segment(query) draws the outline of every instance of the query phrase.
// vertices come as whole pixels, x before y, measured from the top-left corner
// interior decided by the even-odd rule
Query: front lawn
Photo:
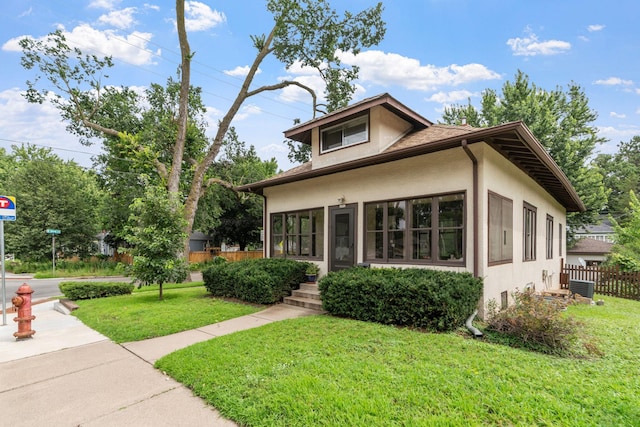
[[[73,312],[84,324],[119,343],[135,341],[162,336],[200,327],[260,311],[261,307],[229,302],[211,297],[201,285],[184,289],[165,286],[163,291],[164,299],[159,301],[157,288],[144,287],[130,295],[75,301],[80,308]]]
[[[168,355],[157,361],[156,366],[189,387],[227,417],[243,425],[270,426],[348,425],[353,426],[509,425],[640,426],[640,302],[604,297],[605,306],[571,306],[568,312],[585,321],[605,355],[594,359],[569,359],[535,353],[472,339],[467,332],[434,334],[325,316],[315,316],[279,322],[200,343]]]

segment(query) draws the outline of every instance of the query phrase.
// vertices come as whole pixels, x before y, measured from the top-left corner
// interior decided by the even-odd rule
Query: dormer
[[[417,130],[424,129],[432,125],[431,122],[405,106],[386,93],[375,97],[365,99],[357,103],[322,116],[285,131],[285,137],[312,146],[312,169],[316,169],[352,161],[379,154],[403,137]]]

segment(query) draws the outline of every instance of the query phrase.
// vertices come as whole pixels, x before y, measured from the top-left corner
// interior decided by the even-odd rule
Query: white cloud
[[[18,18],[21,18],[26,16],[30,16],[32,14],[33,10],[32,6],[31,8],[30,6],[29,9],[25,11],[18,15]]]
[[[143,5],[145,9],[151,9],[157,11],[161,10],[159,6],[147,3],[146,3]]]
[[[105,15],[100,16],[98,20],[100,23],[110,25],[120,29],[125,29],[130,28],[137,23],[134,18],[134,14],[137,13],[137,9],[134,7],[131,7],[120,10],[112,11]]]
[[[523,38],[512,38],[507,40],[507,44],[511,47],[512,51],[515,56],[526,56],[549,55],[554,55],[563,53],[567,51],[571,48],[571,44],[569,42],[558,40],[553,40],[539,41],[537,36],[528,28],[524,30],[527,36]]]
[[[577,37],[579,38],[578,39],[582,41],[588,42],[589,40],[589,38],[585,36],[581,35]]]
[[[223,70],[226,75],[237,77],[244,77],[248,74],[250,70],[250,66],[238,66],[232,70]],[[260,74],[262,72],[259,68],[256,73],[256,74]]]
[[[258,115],[262,113],[262,112],[261,108],[255,105],[251,104],[250,104],[243,107],[242,108],[236,115],[234,119],[236,121],[241,121],[246,119],[250,116]]]
[[[640,114],[640,109],[639,107],[636,111],[636,114]]]
[[[134,31],[127,35],[123,36],[112,30],[98,31],[87,24],[83,24],[75,27],[70,33],[62,28],[68,44],[72,47],[77,47],[85,53],[94,53],[99,56],[105,56],[109,55],[116,59],[135,65],[143,65],[152,63],[154,55],[160,55],[160,50],[153,52],[147,49],[148,41],[152,38],[152,34]],[[2,50],[22,52],[18,42],[24,38],[29,36],[19,36],[8,41],[2,46]]]
[[[603,137],[615,142],[623,141],[624,140],[628,140],[637,135],[640,135],[640,126],[630,126],[619,128],[614,127],[610,126],[598,126],[598,136]]]
[[[610,117],[619,118],[626,118],[626,114],[613,112],[610,112]]]
[[[121,3],[121,0],[94,0],[90,2],[89,7],[92,8],[98,8],[102,9],[111,10],[115,9],[115,7]]]
[[[203,3],[194,1],[187,1],[185,4],[185,25],[187,31],[204,31],[214,27],[226,21],[226,16],[222,13],[216,10],[212,10],[209,6]]]
[[[605,27],[605,25],[599,24],[595,24],[593,25],[589,25],[586,29],[590,32],[595,32],[603,30]]]
[[[387,53],[377,50],[363,51],[358,56],[345,52],[339,54],[341,61],[350,65],[356,65],[360,67],[359,77],[361,82],[369,82],[383,86],[396,85],[412,90],[430,91],[442,86],[454,86],[471,82],[498,79],[502,78],[499,74],[487,68],[481,64],[474,63],[463,65],[454,64],[443,67],[428,64],[423,65],[416,59],[403,56],[393,53]]]
[[[466,90],[459,90],[461,91],[441,92],[435,93],[430,97],[426,99],[429,101],[435,102],[443,104],[450,104],[461,101],[466,100],[470,98],[478,95]]]
[[[0,92],[0,126],[5,136],[10,134],[12,141],[7,146],[11,144],[18,145],[22,143],[30,143],[54,148],[54,153],[64,159],[74,159],[83,166],[87,167],[91,166],[90,154],[83,154],[89,152],[98,153],[98,147],[86,147],[81,145],[76,137],[66,132],[66,125],[61,119],[60,113],[51,103],[35,104],[28,103],[23,96],[24,91],[17,88],[11,88]]]
[[[608,79],[602,80],[596,80],[593,84],[600,85],[607,85],[611,86],[618,85],[628,86],[633,85],[633,81],[629,80],[624,80],[618,77],[609,77]]]

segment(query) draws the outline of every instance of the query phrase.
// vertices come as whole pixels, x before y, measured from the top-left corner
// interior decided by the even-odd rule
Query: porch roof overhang
[[[237,191],[250,192],[262,195],[265,188],[338,173],[346,171],[396,161],[407,158],[459,147],[465,139],[467,145],[485,142],[529,176],[549,193],[570,212],[581,212],[586,210],[585,206],[568,179],[545,149],[537,140],[523,122],[517,121],[489,128],[457,127],[465,130],[454,135],[433,140],[421,137],[423,133],[427,133],[429,128],[411,133],[382,153],[359,159],[312,170],[311,161],[269,179],[237,187]]]

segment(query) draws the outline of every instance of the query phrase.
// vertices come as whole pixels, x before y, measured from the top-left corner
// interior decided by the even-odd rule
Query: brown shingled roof
[[[468,126],[434,125],[423,122],[414,132],[408,134],[383,152],[356,160],[336,164],[313,170],[310,162],[268,179],[258,182],[241,186],[236,189],[261,194],[264,188],[311,178],[394,161],[410,157],[431,153],[481,142],[485,142],[523,171],[544,188],[570,212],[584,211],[585,207],[568,179],[548,153],[523,122],[519,121],[487,128],[476,128]],[[321,117],[291,129],[284,134],[289,137],[309,133],[313,127],[325,124],[326,117]],[[371,98],[356,104],[358,109],[384,104],[388,102],[398,103],[386,93],[384,96]],[[346,109],[339,110],[340,114],[349,114],[354,110]],[[338,118],[332,115],[333,121]]]
[[[567,253],[572,254],[605,254],[610,253],[613,245],[613,243],[603,241],[590,238],[583,238],[576,242],[576,243],[571,249],[567,249]]]

